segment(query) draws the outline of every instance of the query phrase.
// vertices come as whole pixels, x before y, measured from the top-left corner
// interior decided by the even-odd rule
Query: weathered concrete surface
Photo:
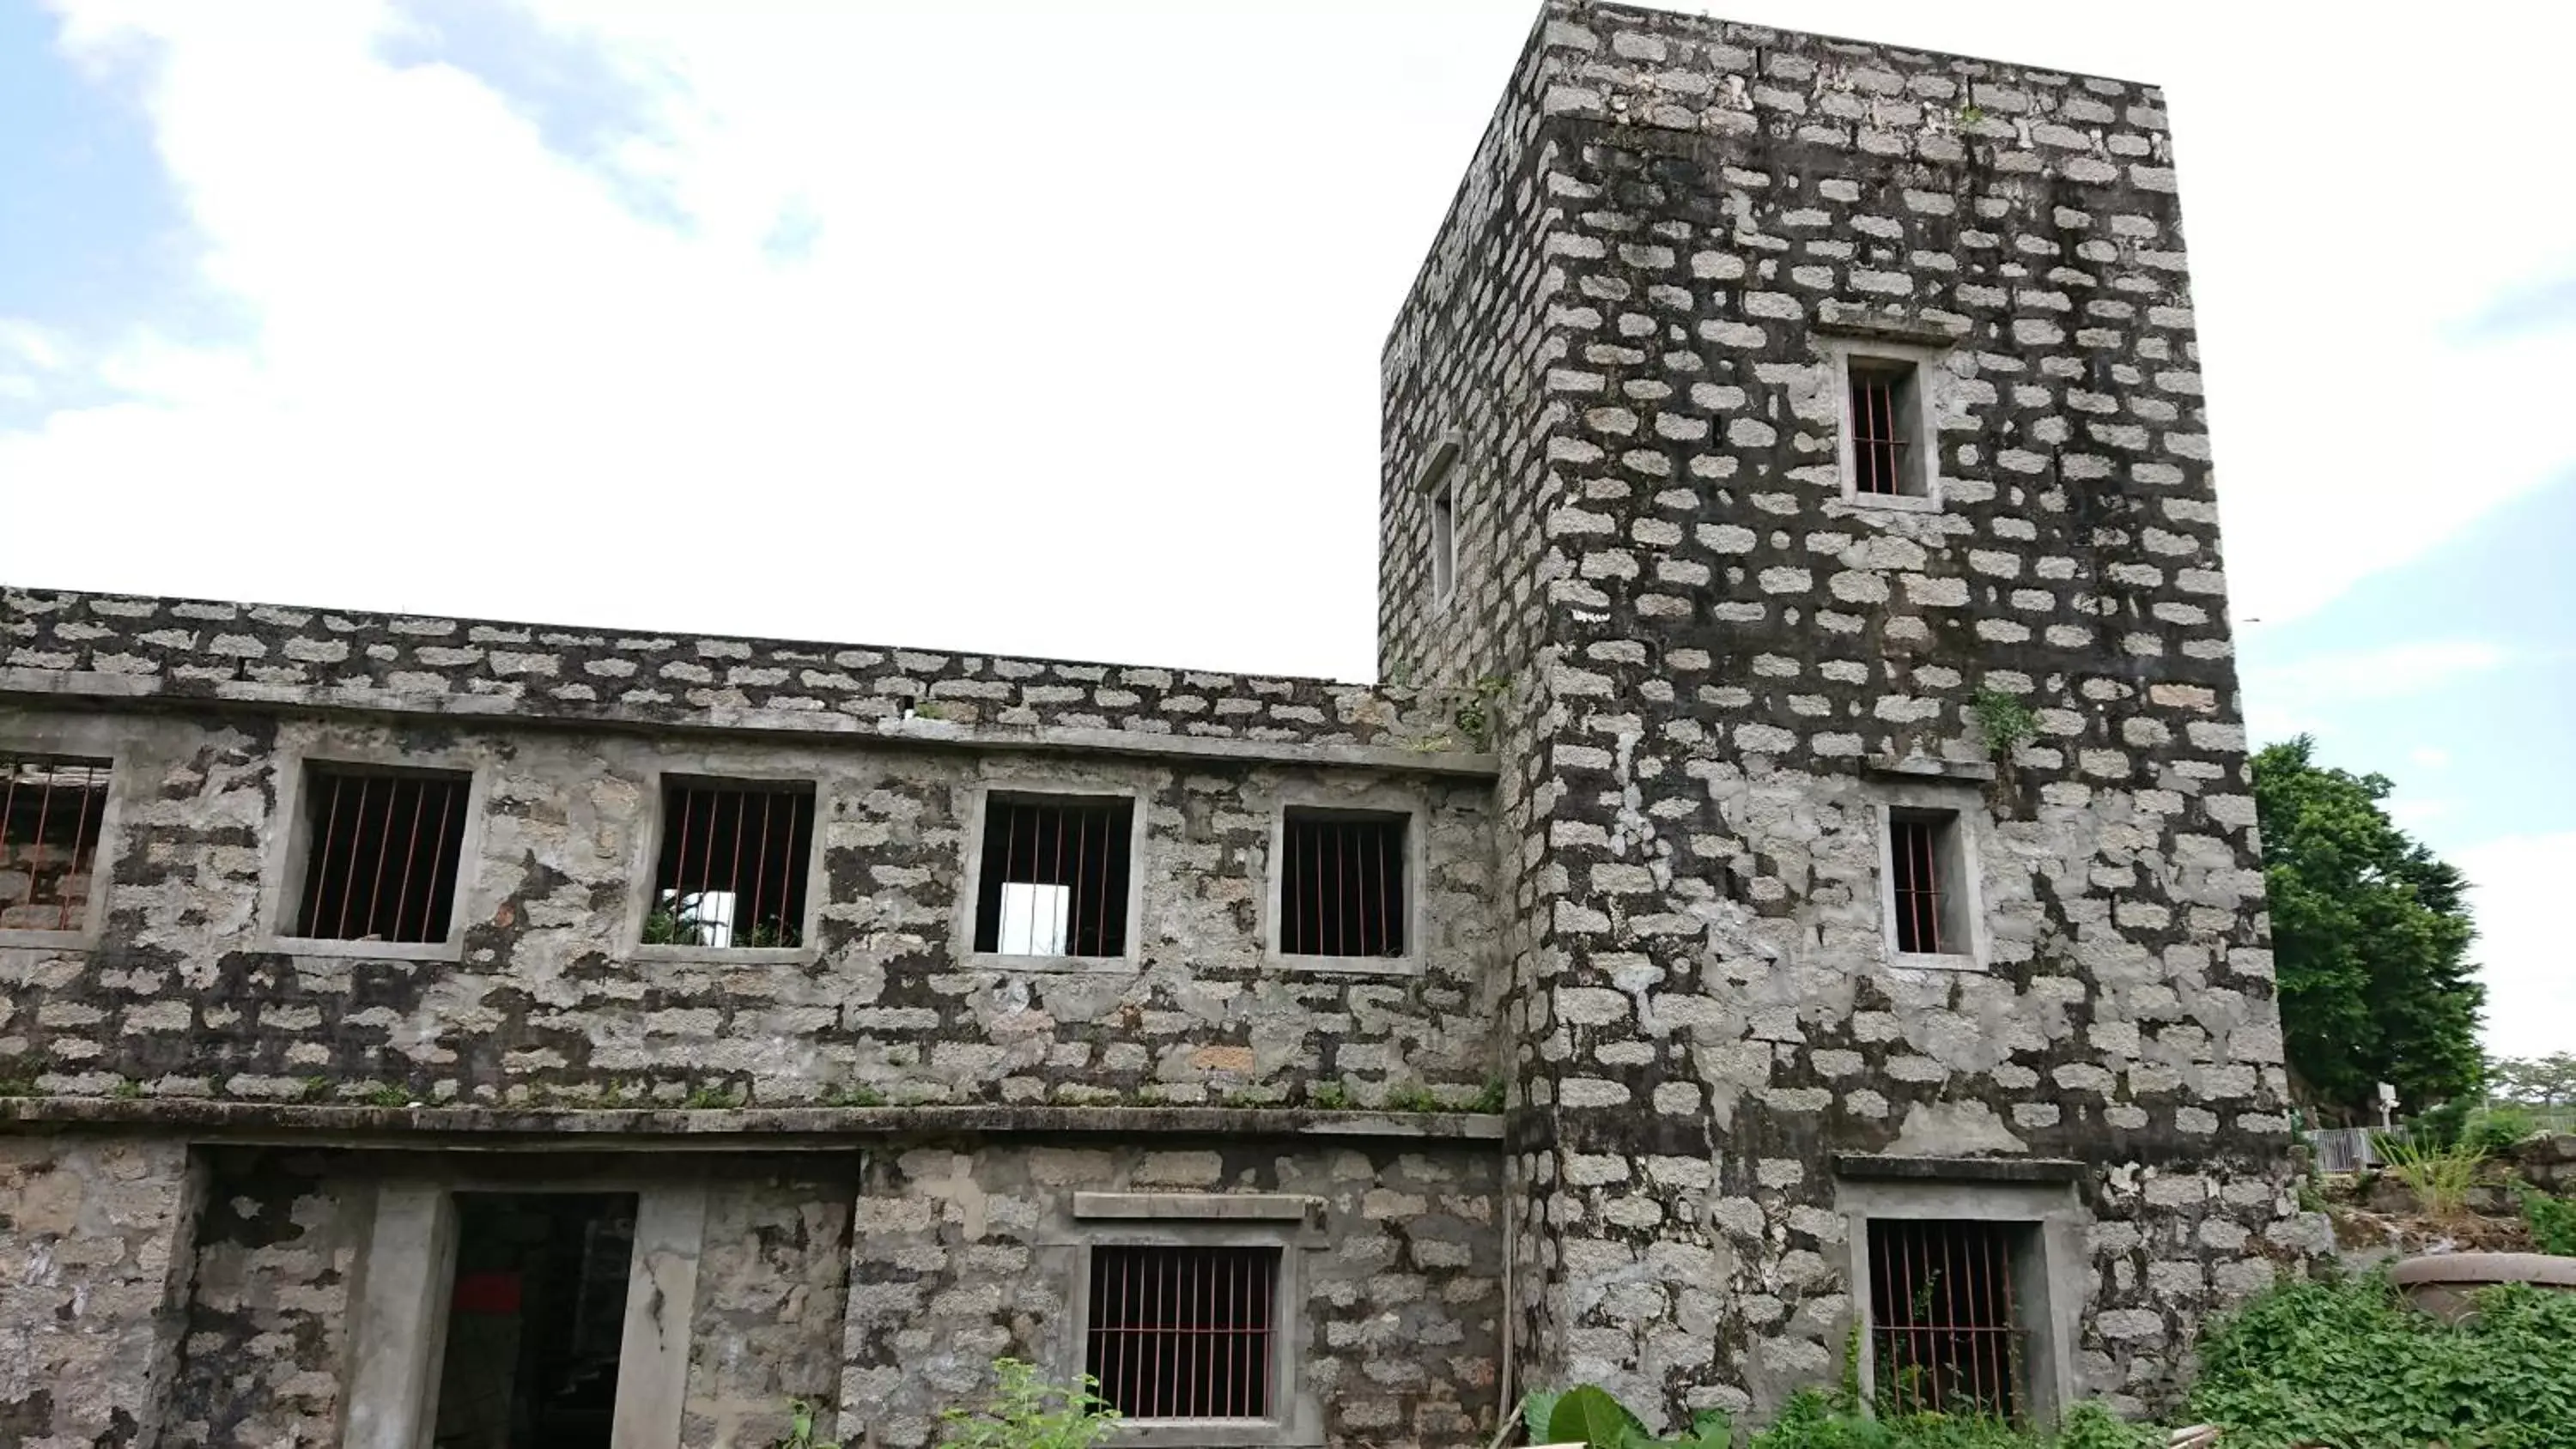
[[[0,1139],[0,1444],[15,1449],[86,1449],[93,1445],[153,1445],[160,1440],[162,1407],[177,1355],[201,1185],[184,1142],[174,1139],[108,1139],[70,1136]]]

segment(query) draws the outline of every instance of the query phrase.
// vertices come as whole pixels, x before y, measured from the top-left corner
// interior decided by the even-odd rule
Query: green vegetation
[[[2576,1296],[2513,1285],[2485,1290],[2471,1319],[2456,1326],[2405,1305],[2382,1273],[2330,1281],[2290,1281],[2258,1295],[2208,1329],[2197,1346],[2200,1369],[2185,1422],[2218,1425],[2223,1449],[2288,1449],[2325,1444],[2344,1449],[2539,1449],[2576,1444]],[[1769,1425],[1750,1436],[1745,1449],[2161,1449],[2167,1431],[2121,1420],[2099,1404],[2075,1404],[2052,1432],[2040,1432],[1985,1417],[1934,1414],[1874,1417],[1859,1412],[1856,1370],[1848,1366],[1839,1391],[1811,1387],[1793,1396]],[[1518,1413],[1531,1442],[1581,1443],[1593,1449],[1714,1449],[1729,1443],[1722,1416],[1701,1415],[1686,1435],[1661,1440],[1597,1385],[1528,1395]],[[2552,1204],[2567,1213],[2567,1230],[2576,1233],[2576,1204]]]
[[[1335,1080],[1309,1084],[1306,1093],[1307,1105],[1315,1110],[1334,1111],[1348,1110],[1352,1104],[1352,1096],[1347,1086],[1342,1081]]]
[[[2395,1134],[2374,1134],[2372,1146],[2390,1173],[2410,1189],[2425,1212],[2438,1218],[2454,1217],[2463,1212],[2485,1154],[2468,1142],[2446,1148]]]
[[[2556,1199],[2527,1187],[2521,1193],[2523,1213],[2539,1252],[2576,1257],[2576,1202]]]
[[[716,1084],[705,1084],[693,1088],[678,1105],[684,1110],[731,1110],[745,1106],[747,1095]]]
[[[412,1100],[408,1091],[398,1084],[380,1083],[368,1087],[357,1099],[365,1105],[383,1108],[398,1108],[408,1106]]]
[[[2030,708],[2014,696],[1989,688],[1981,688],[1972,695],[1970,706],[1992,756],[2000,758],[2037,733],[2036,717]]]
[[[646,916],[640,940],[645,945],[715,946],[726,921],[700,917],[697,897],[689,896],[658,907]],[[731,928],[727,948],[792,947],[802,943],[796,926],[774,918]]]
[[[1416,1081],[1408,1081],[1389,1086],[1383,1101],[1383,1109],[1390,1112],[1426,1113],[1444,1111],[1444,1105],[1428,1086]]]
[[[302,1078],[299,1085],[300,1100],[307,1102],[320,1102],[332,1093],[333,1083],[328,1077],[316,1075]]]
[[[793,1399],[791,1403],[789,1433],[777,1442],[773,1449],[842,1449],[837,1442],[820,1440],[817,1436],[817,1406],[805,1399]]]
[[[989,1400],[975,1408],[953,1408],[941,1411],[940,1449],[1090,1449],[1113,1433],[1121,1415],[1097,1394],[1098,1381],[1087,1376],[1074,1385],[1058,1385],[1045,1379],[1035,1365],[1011,1357],[994,1361],[998,1384]]]
[[[2258,1296],[2205,1334],[2199,1347],[2201,1372],[2190,1399],[2194,1416],[2222,1425],[2224,1449],[2284,1449],[2317,1442],[2345,1449],[2419,1449],[2438,1442],[2454,1449],[2529,1449],[2576,1444],[2576,1294],[2540,1292],[2517,1284],[2484,1291],[2471,1320],[2455,1326],[2403,1305],[2382,1274],[2330,1282],[2293,1282]]]
[[[1497,1114],[1505,1110],[1507,1099],[1507,1085],[1500,1076],[1488,1078],[1482,1089],[1467,1105],[1467,1110],[1478,1113]]]
[[[2521,1143],[2542,1130],[2540,1121],[2532,1111],[2522,1107],[2509,1105],[2482,1110],[2468,1115],[2461,1138],[2462,1145],[2485,1156],[2509,1157]]]
[[[2490,1096],[2507,1102],[2547,1110],[2576,1105],[2576,1053],[2560,1052],[2537,1058],[2501,1058],[2488,1061],[2486,1068],[2486,1083]]]
[[[109,1090],[109,1097],[118,1100],[131,1100],[138,1099],[144,1095],[142,1084],[132,1078],[120,1077]]]
[[[824,1094],[821,1100],[823,1106],[842,1108],[868,1108],[886,1105],[887,1099],[882,1091],[871,1085],[863,1083],[851,1083],[835,1087]]]
[[[2299,1084],[2320,1103],[2367,1110],[2380,1081],[2395,1083],[2410,1108],[2465,1096],[2478,1084],[2482,1063],[2475,1035],[2484,993],[2466,953],[2473,934],[2462,875],[2396,827],[2382,805],[2392,786],[2384,776],[2352,774],[2316,764],[2312,739],[2305,736],[2260,750],[2252,760],[2288,1062]]]

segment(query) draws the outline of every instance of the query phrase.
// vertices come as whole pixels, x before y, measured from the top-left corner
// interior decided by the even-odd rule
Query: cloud
[[[2509,836],[2453,853],[2452,859],[2472,881],[2471,905],[2480,934],[2474,952],[2488,990],[2484,1038],[2491,1053],[2524,1057],[2576,1049],[2576,970],[2572,970],[2565,928],[2567,882],[2576,878],[2576,832]]]
[[[2502,667],[2514,656],[2502,645],[2489,641],[2461,639],[2409,642],[2362,650],[2317,654],[2264,666],[2250,688],[2279,693],[2302,704],[2343,703],[2407,696]]]
[[[2456,334],[2469,341],[2501,340],[2576,327],[2576,272],[2559,277],[2509,289],[2461,326]]]

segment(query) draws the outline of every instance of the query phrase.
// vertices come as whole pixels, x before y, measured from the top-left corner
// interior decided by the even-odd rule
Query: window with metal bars
[[[1895,949],[1906,954],[1967,954],[1971,947],[1959,889],[1964,868],[1957,840],[1958,818],[1954,812],[1891,811],[1888,818],[1888,863]]]
[[[1273,1358],[1280,1249],[1274,1246],[1101,1246],[1091,1249],[1086,1372],[1099,1381],[1101,1397],[1130,1418],[1266,1418],[1272,1413]]]
[[[1868,1260],[1874,1396],[1881,1414],[1896,1416],[1933,1412],[2019,1419],[2027,1411],[2029,1351],[2016,1272],[2035,1255],[2036,1226],[2030,1224],[1972,1220],[1879,1219],[1868,1222]]]
[[[815,804],[814,786],[803,782],[666,780],[663,787],[660,849],[656,861],[652,902],[644,923],[642,943],[728,949],[801,946],[804,939]]]
[[[993,794],[986,800],[978,875],[974,951],[1012,956],[1113,958],[1126,955],[1134,818],[1133,799]]]
[[[1403,957],[1407,947],[1407,816],[1291,808],[1285,812],[1281,841],[1279,900],[1279,949],[1282,954],[1351,957]]]
[[[304,791],[304,855],[294,934],[306,938],[414,943],[444,942],[450,935],[472,777],[463,773],[355,768],[318,764],[308,766]]]
[[[1916,454],[1916,368],[1911,362],[1855,357],[1847,361],[1852,484],[1858,494],[1884,496],[1919,496],[1926,493],[1922,461]]]
[[[72,931],[85,927],[108,796],[111,766],[108,760],[31,754],[0,754],[0,930]]]

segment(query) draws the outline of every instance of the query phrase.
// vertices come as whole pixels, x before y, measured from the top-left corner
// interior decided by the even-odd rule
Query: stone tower
[[[1883,1393],[1922,1346],[1896,1296],[1930,1294],[1915,1253],[1986,1265],[2023,1319],[2016,1365],[2040,1408],[2077,1394],[2155,1403],[2199,1320],[2295,1255],[2284,1072],[2167,119],[2153,87],[1607,5],[1555,0],[1545,10],[1384,349],[1381,659],[1388,676],[1495,695],[1512,1242],[1511,1369],[1525,1385],[1596,1379],[1667,1410],[1756,1407],[1850,1367]]]

